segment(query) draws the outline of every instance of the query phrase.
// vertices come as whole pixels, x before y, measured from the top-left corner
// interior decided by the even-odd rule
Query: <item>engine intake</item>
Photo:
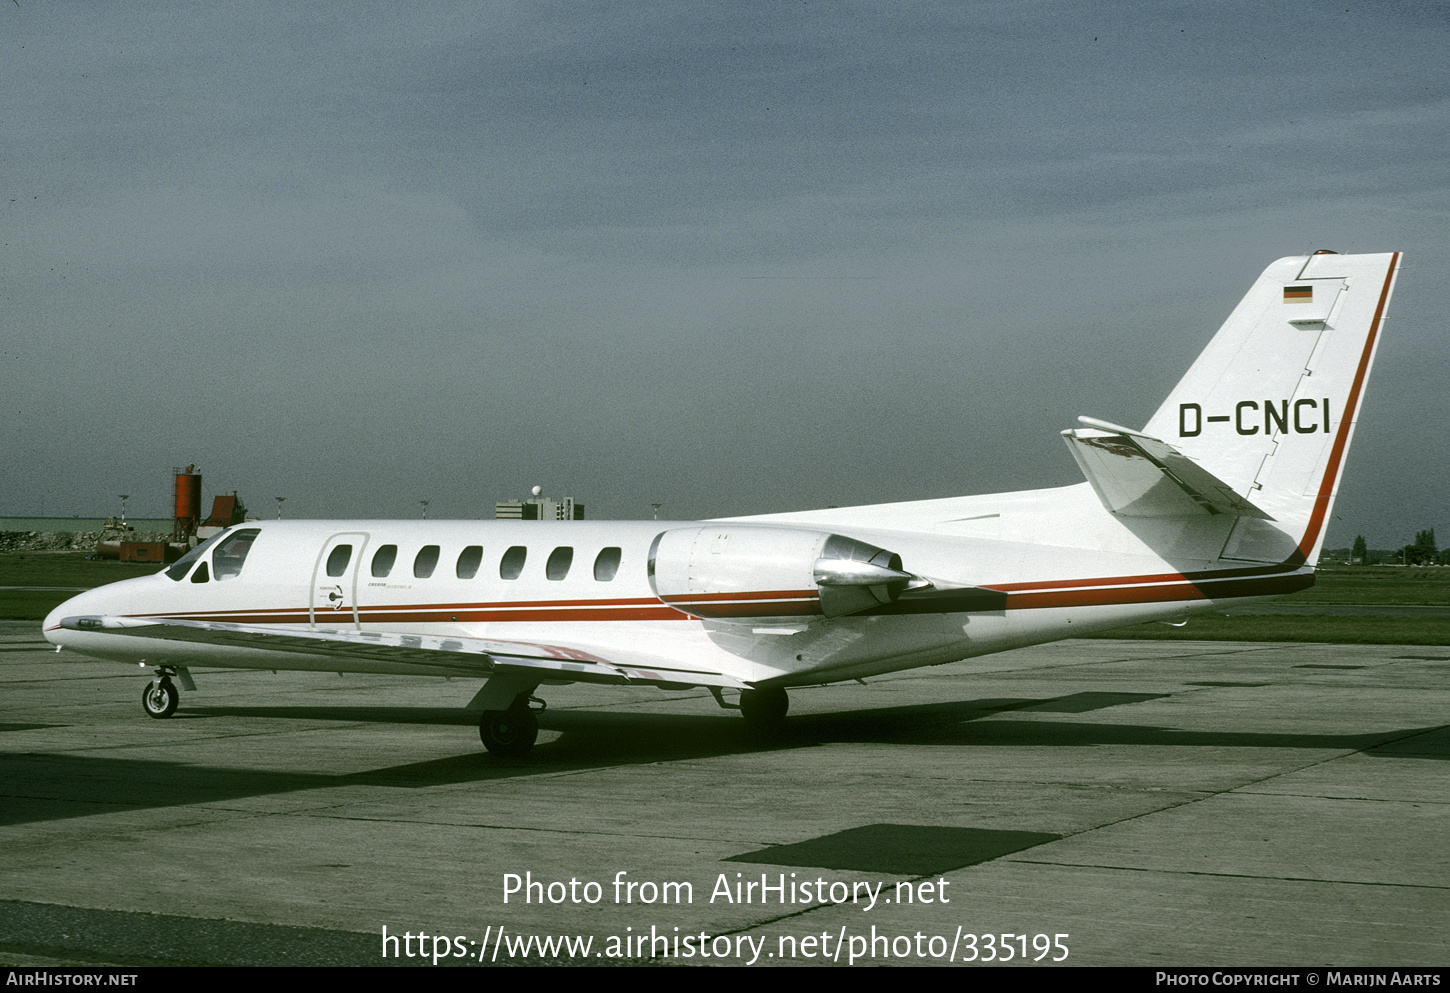
[[[713,619],[848,615],[895,601],[909,586],[926,582],[903,570],[899,555],[855,539],[825,532],[776,527],[724,524],[677,529],[659,534],[650,549],[648,568],[652,589],[661,600],[692,616]]]

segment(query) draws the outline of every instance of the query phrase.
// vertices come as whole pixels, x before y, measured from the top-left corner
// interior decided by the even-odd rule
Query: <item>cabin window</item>
[[[546,578],[555,581],[563,580],[567,575],[572,564],[573,548],[566,546],[555,547],[546,563]]]
[[[593,568],[593,576],[596,581],[607,582],[613,580],[618,570],[621,558],[621,547],[609,547],[601,550],[596,558]]]
[[[202,562],[192,575],[191,582],[196,583],[206,583],[209,579],[207,562]]]
[[[397,545],[390,544],[381,546],[374,555],[371,565],[371,575],[376,578],[384,578],[389,575],[395,563],[397,552]]]
[[[331,577],[340,577],[344,575],[349,564],[352,551],[352,544],[341,544],[334,547],[329,555],[326,565],[327,575]]]
[[[252,546],[254,540],[260,533],[260,529],[252,528],[233,532],[220,543],[212,557],[212,567],[216,580],[220,581],[239,575]]]
[[[428,545],[421,548],[414,560],[413,573],[416,578],[429,578],[433,573],[439,559],[440,547],[436,545]]]
[[[459,555],[456,566],[456,574],[459,579],[471,579],[475,577],[480,565],[483,551],[481,546],[468,546]]]
[[[516,580],[522,572],[527,553],[526,546],[512,546],[504,554],[500,563],[499,573],[501,578],[507,580]]]

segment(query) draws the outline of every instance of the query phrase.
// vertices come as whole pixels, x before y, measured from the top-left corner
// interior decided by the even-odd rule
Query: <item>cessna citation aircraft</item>
[[[1085,417],[1062,437],[1087,481],[1062,488],[694,522],[279,521],[243,523],[214,536],[162,572],[85,592],[60,606],[44,621],[44,636],[61,648],[155,670],[142,701],[151,717],[171,716],[195,666],[474,677],[485,681],[473,699],[484,745],[496,755],[521,756],[536,742],[539,687],[579,682],[706,689],[749,721],[768,724],[784,719],[789,689],[938,664],[1147,621],[1165,621],[1309,588],[1401,257],[1320,253],[1272,262],[1142,431]]]

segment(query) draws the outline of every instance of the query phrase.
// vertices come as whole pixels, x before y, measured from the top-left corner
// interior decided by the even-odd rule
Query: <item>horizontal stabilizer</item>
[[[1174,517],[1225,514],[1271,520],[1269,515],[1235,492],[1229,485],[1163,441],[1126,429],[1104,430],[1115,426],[1088,418],[1079,419],[1093,427],[1064,431],[1063,437],[1090,484],[1109,511],[1124,517]]]
[[[137,618],[102,616],[62,618],[61,626],[68,629],[132,635],[146,638],[395,663],[431,670],[438,675],[489,677],[510,671],[549,680],[620,684],[643,684],[669,687],[708,686],[738,689],[749,685],[722,673],[684,669],[677,662],[610,650],[608,659],[581,645],[545,644],[460,637],[317,629],[286,631],[261,626],[164,618]]]

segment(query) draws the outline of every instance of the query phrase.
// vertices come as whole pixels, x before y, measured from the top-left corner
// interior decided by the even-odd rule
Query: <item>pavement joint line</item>
[[[1397,737],[1391,737],[1364,748],[1345,749],[1339,753],[1326,756],[1293,769],[1284,770],[1244,783],[1224,793],[1230,793],[1244,791],[1246,787],[1261,784],[1280,777],[1312,768],[1353,755],[1367,754],[1371,750],[1437,731],[1443,730],[1444,726],[1434,728],[1413,730]],[[1246,793],[1245,795],[1263,795]]]
[[[235,739],[265,737],[271,735],[281,735],[315,733],[334,729],[353,730],[378,726],[375,722],[330,722],[321,727],[307,727],[265,731],[210,734],[198,734],[189,737],[118,744],[103,744],[62,750],[58,752],[44,754],[88,754],[95,751],[111,751],[127,749],[168,748]]]
[[[1199,803],[1220,796],[1230,794],[1249,784],[1265,781],[1287,773],[1283,770],[1228,789],[1213,791],[1202,791],[1201,795],[1188,797],[1179,801],[1136,813],[1074,832],[1065,832],[1058,840],[1060,841],[1080,836],[1143,818]],[[1309,768],[1331,759],[1324,759],[1319,761],[1310,762],[1300,768]],[[1355,754],[1359,750],[1346,750],[1334,758],[1349,754]],[[1299,771],[1299,767],[1288,771]]]
[[[319,807],[282,811],[260,811],[202,805],[187,805],[188,807],[205,810],[213,810],[220,814],[229,815],[212,820],[200,820],[170,824],[161,827],[132,829],[135,834],[163,834],[182,829],[199,827],[204,828],[214,827],[220,823],[229,825],[241,822],[276,817],[285,817],[297,814],[311,814],[317,810],[325,810],[346,805],[358,801],[344,801],[334,804],[326,804]]]
[[[58,676],[41,679],[6,679],[6,685],[10,686],[36,683],[53,684],[57,682],[72,682],[129,678],[117,675],[76,675],[67,677]]]
[[[1245,790],[1236,790],[1247,796],[1286,797],[1308,798],[1352,802],[1387,803],[1440,806],[1450,806],[1450,801],[1436,801],[1428,799],[1407,799],[1361,796],[1337,796],[1314,793],[1276,792]]]
[[[236,801],[211,801],[193,806],[208,810],[213,810],[231,815],[227,818],[227,822],[276,817],[288,817],[297,815],[326,816],[325,812],[357,804],[361,802],[376,802],[369,799],[350,798],[328,803],[320,803],[316,805],[284,810],[263,811],[225,805]],[[199,821],[194,823],[203,825],[215,823],[210,821]],[[335,787],[320,787],[320,789],[330,789]],[[305,790],[301,792],[312,792]]]
[[[185,804],[171,809],[193,809],[217,812],[219,816],[215,819],[180,822],[147,827],[130,827],[128,831],[139,836],[163,834],[182,829],[199,827],[208,828],[221,824],[231,824],[244,821],[275,817],[285,817],[300,814],[311,814],[315,811],[333,809],[357,803],[359,800],[344,800],[333,804],[324,804],[314,807],[274,811],[260,811],[220,806],[228,801],[205,802],[197,804]],[[115,810],[101,811],[89,816],[104,816],[108,814],[123,814],[153,808],[128,806],[124,805]],[[116,801],[75,801],[83,802],[116,804]]]
[[[1173,803],[1086,828],[1080,831],[1064,833],[1059,840],[1065,840],[1161,813],[1198,803],[1220,796],[1229,795],[1242,790],[1246,786],[1259,784],[1279,777],[1323,764],[1350,755],[1363,753],[1365,749],[1344,749],[1335,754],[1290,769],[1277,771],[1228,789],[1216,791],[1204,791],[1200,796],[1192,797]],[[1398,738],[1393,738],[1370,747],[1376,747],[1428,732],[1417,731]],[[1447,887],[1428,887],[1436,889]]]
[[[1024,669],[996,669],[983,673],[964,672],[958,678],[1006,678],[1062,669],[1071,669],[1102,665],[1113,665],[1131,662],[1169,661],[1179,659],[1197,659],[1207,656],[1241,654],[1276,650],[1282,643],[1230,643],[1242,647],[1228,648],[1208,648],[1195,652],[1188,652],[1180,649],[1180,653],[1169,655],[1147,654],[1125,658],[1107,658],[1072,661],[1066,660]],[[899,680],[907,681],[941,677],[925,668],[881,675],[867,678],[878,682]],[[987,655],[969,657],[958,661],[968,663],[996,656]],[[1206,646],[1223,644],[1209,642]],[[826,686],[831,684],[808,684]]]
[[[5,900],[0,903],[12,903],[44,908],[146,917],[162,920],[221,925],[237,925],[284,929],[299,932],[320,932],[333,935],[352,935],[376,938],[374,931],[355,931],[349,928],[325,927],[312,924],[292,924],[238,917],[216,917],[146,910],[93,907],[76,904],[27,900]],[[117,962],[125,965],[210,967],[216,964],[204,959],[104,954],[93,949],[51,944],[0,944],[0,952],[17,949],[26,954],[43,954],[64,959],[82,957],[98,958],[105,962]],[[11,966],[12,970],[26,966]],[[64,961],[63,967],[71,964]]]
[[[0,954],[52,959],[55,965],[39,966],[5,964],[10,970],[40,968],[98,968],[105,967],[128,968],[185,965],[176,961],[131,956],[95,953],[85,949],[76,949],[62,945],[0,943]]]
[[[155,809],[152,805],[137,805],[115,800],[96,800],[84,798],[59,798],[52,796],[40,796],[18,793],[0,794],[2,799],[63,801],[74,804],[113,808],[79,816],[97,816]],[[282,816],[319,809],[330,809],[358,802],[357,800],[345,800],[334,804],[323,804],[307,810],[275,811],[260,811],[214,806],[207,803],[178,805],[171,809],[186,809],[215,810],[221,813],[242,815],[225,819],[232,821],[261,817]],[[216,821],[209,820],[180,823],[170,823],[156,827],[143,827],[130,829],[139,834],[166,832],[182,827],[214,825]]]
[[[1231,789],[1222,791],[1219,795],[1228,795],[1244,791],[1246,787],[1258,785],[1280,777],[1304,771],[1348,756],[1362,753],[1363,749],[1348,748],[1341,750],[1336,750],[1337,754],[1328,755],[1289,769],[1283,769],[1240,784]],[[1243,795],[1263,795],[1246,793]]]
[[[648,838],[665,841],[694,842],[704,841],[718,843],[728,840],[715,837],[698,837],[690,835],[663,835],[632,832],[626,834],[619,831],[591,831],[576,829],[551,828],[522,825],[460,823],[435,819],[380,816],[373,817],[358,815],[324,814],[318,815],[330,819],[356,821],[367,823],[426,824],[444,827],[496,831],[512,831],[580,837]],[[753,844],[772,845],[790,842],[770,842],[740,841],[742,845]],[[286,812],[280,816],[288,816],[292,812]]]
[[[1283,876],[1249,873],[1220,872],[1214,871],[1115,865],[1034,859],[1019,859],[1004,855],[1001,860],[1024,864],[1129,872],[1226,878],[1250,879],[1271,881],[1313,883],[1328,885],[1343,885],[1438,891],[1450,890],[1450,885],[1322,878],[1318,877]]]

